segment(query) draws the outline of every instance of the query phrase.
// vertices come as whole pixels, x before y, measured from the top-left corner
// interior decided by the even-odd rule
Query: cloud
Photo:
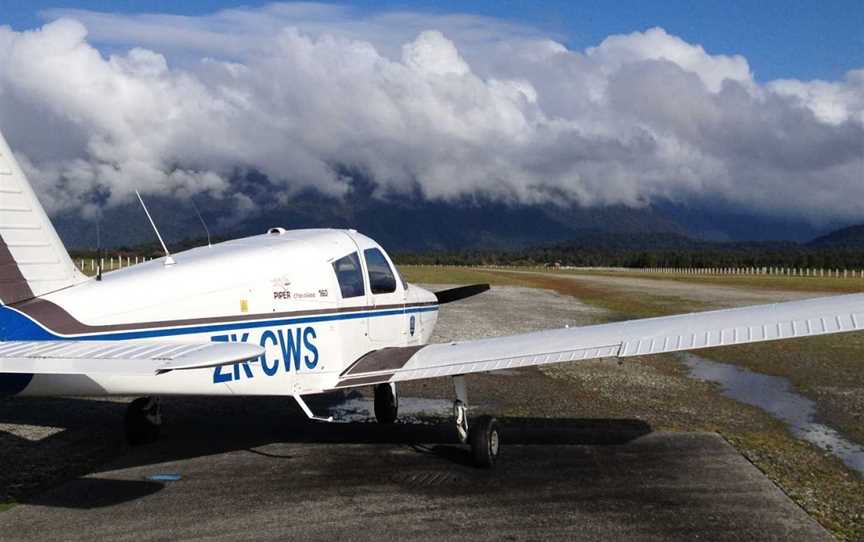
[[[864,70],[851,71],[843,81],[755,81],[745,57],[712,54],[658,28],[610,37],[586,51],[575,51],[535,29],[486,17],[400,12],[369,14],[326,4],[274,4],[256,9],[232,9],[201,17],[122,15],[77,11],[53,11],[43,28],[22,33],[0,26],[0,125],[51,210],[79,208],[86,212],[129,200],[134,189],[183,197],[198,193],[236,200],[238,212],[252,212],[250,200],[237,192],[233,179],[253,169],[266,175],[275,200],[309,186],[336,196],[346,191],[346,172],[360,172],[375,181],[381,194],[413,193],[418,189],[429,198],[451,198],[478,193],[521,202],[577,201],[587,205],[625,204],[638,207],[659,200],[708,202],[776,216],[803,216],[815,222],[862,219],[864,207]]]
[[[754,81],[746,59],[739,55],[732,56],[707,54],[701,46],[690,44],[679,38],[668,34],[661,28],[654,27],[644,32],[637,32],[627,35],[616,35],[608,37],[597,47],[587,49],[587,55],[599,63],[605,73],[610,74],[626,65],[646,60],[668,61],[688,72],[695,74],[710,91],[718,92],[726,80],[749,85]]]

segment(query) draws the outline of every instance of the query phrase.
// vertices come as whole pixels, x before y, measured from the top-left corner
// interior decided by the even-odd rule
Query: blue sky
[[[574,1],[483,0],[468,2],[449,0],[433,2],[426,0],[360,0],[350,4],[362,10],[372,12],[396,10],[473,13],[531,24],[547,31],[577,50],[597,44],[610,34],[627,33],[657,26],[692,43],[702,44],[711,54],[741,54],[747,58],[758,81],[786,78],[840,80],[849,69],[864,67],[864,2],[857,0],[837,0],[825,2],[809,2],[798,0],[745,1],[741,0],[705,1],[667,0],[660,2],[625,0],[612,3],[600,0]],[[254,6],[268,3],[252,1],[240,3],[216,0],[160,1],[127,0],[123,1],[83,0],[68,2],[57,0],[1,0],[0,5],[0,22],[19,30],[37,27],[42,23],[40,11],[53,8],[70,8],[123,13],[166,13],[196,15],[238,5]]]

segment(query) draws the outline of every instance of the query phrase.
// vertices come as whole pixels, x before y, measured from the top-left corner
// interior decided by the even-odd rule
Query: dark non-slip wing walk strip
[[[360,358],[348,367],[341,375],[337,388],[366,385],[387,382],[393,375],[395,371],[404,367],[408,360],[427,345],[406,347],[389,347],[370,352]],[[369,375],[369,373],[378,373],[372,376],[359,376],[362,375]]]
[[[383,371],[389,371],[402,368],[415,353],[424,348],[426,345],[402,347],[388,347],[370,352],[360,358],[348,367],[340,376],[344,377],[359,374],[373,373]]]
[[[23,313],[55,333],[64,334],[83,334],[187,326],[289,318],[381,310],[406,309],[438,305],[434,302],[370,306],[349,307],[326,309],[308,310],[242,315],[230,315],[214,317],[101,325],[90,325],[82,323],[57,304],[41,298],[37,298],[13,305],[13,308]]]

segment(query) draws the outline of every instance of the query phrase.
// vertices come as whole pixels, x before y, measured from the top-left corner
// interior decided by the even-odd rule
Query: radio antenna
[[[100,231],[101,215],[96,224],[97,248],[96,252],[97,268],[96,280],[101,282],[102,278],[102,261],[101,236]]]
[[[208,247],[212,247],[210,233],[208,228],[197,206],[194,201],[194,198],[190,196],[190,201],[205,231],[207,238]]]
[[[171,256],[159,232],[157,227],[150,214],[138,190],[136,188],[135,192],[142,206],[147,217],[150,222],[163,249],[166,258],[164,264],[165,266],[174,265],[176,262]]]

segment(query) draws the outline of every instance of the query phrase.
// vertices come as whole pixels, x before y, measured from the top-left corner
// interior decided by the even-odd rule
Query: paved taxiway
[[[0,516],[3,540],[88,539],[133,540],[198,539],[302,539],[306,540],[469,539],[694,540],[831,540],[830,536],[729,445],[716,435],[651,433],[643,423],[549,422],[524,420],[504,426],[503,437],[508,443],[497,471],[481,471],[469,466],[467,452],[449,442],[447,427],[422,425],[381,426],[349,423],[332,429],[299,421],[281,436],[260,424],[247,425],[239,414],[227,424],[205,423],[173,428],[162,442],[129,452],[96,473],[76,479],[32,498]],[[147,481],[149,475],[179,474],[183,479],[172,482]],[[232,450],[214,442],[213,433],[231,437]]]
[[[504,420],[502,461],[495,472],[479,471],[468,465],[467,451],[455,445],[450,426],[411,422],[387,427],[364,423],[329,425],[308,423],[288,398],[237,399],[177,398],[165,400],[166,429],[160,443],[130,450],[120,441],[119,426],[124,403],[76,399],[0,402],[0,492],[13,496],[21,503],[0,516],[1,540],[91,539],[156,540],[183,538],[232,539],[471,539],[696,540],[830,540],[831,536],[719,436],[703,433],[657,433],[639,419],[580,419],[565,414],[580,408],[562,406],[569,387],[534,370],[472,378],[479,408],[495,412],[512,402],[525,405],[525,414]],[[551,293],[502,288],[487,297],[445,308],[439,340],[465,336],[512,333],[518,330],[588,323],[597,311]],[[406,396],[448,397],[447,385],[434,383],[405,386]],[[314,400],[313,407],[320,412],[347,399],[340,395]],[[150,481],[148,476],[180,474],[179,482]]]

